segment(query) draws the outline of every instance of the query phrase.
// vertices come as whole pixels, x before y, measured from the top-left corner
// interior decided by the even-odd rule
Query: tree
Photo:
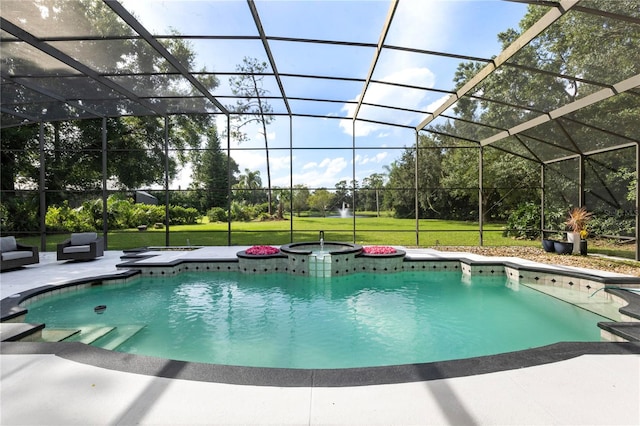
[[[147,78],[131,79],[131,91],[137,93],[156,93],[166,96],[181,96],[186,94],[182,76],[144,40],[132,36],[131,29],[101,1],[93,0],[70,2],[63,0],[53,0],[44,6],[33,2],[16,2],[16,7],[25,8],[24,15],[33,17],[35,26],[74,26],[85,22],[90,28],[81,29],[96,37],[70,46],[69,56],[84,56],[92,49],[96,52],[88,66],[117,74],[148,73]],[[102,178],[102,119],[71,121],[45,125],[44,165],[39,164],[38,151],[38,126],[29,126],[27,131],[2,129],[2,187],[10,188],[17,178],[24,178],[32,187],[39,184],[39,167],[46,167],[47,203],[57,202],[69,196],[67,190],[100,190]],[[179,166],[188,159],[187,148],[199,148],[201,134],[205,132],[212,118],[207,115],[172,115],[169,119],[169,145],[173,155],[165,158],[164,118],[152,116],[124,116],[107,120],[108,154],[107,176],[110,184],[121,189],[134,189],[143,186],[163,183],[165,160],[169,163],[169,178],[174,176]],[[166,39],[167,47],[178,60],[188,68],[195,67],[196,56],[191,45],[182,38]],[[73,81],[61,81],[56,89],[61,93],[74,93],[78,90]],[[219,84],[215,76],[209,75],[199,79],[207,89],[212,90]],[[12,156],[6,149],[20,146],[32,150],[29,155]],[[34,67],[38,64],[22,64],[14,62],[7,65],[6,73],[12,74],[11,68]],[[105,45],[100,36],[121,36]],[[126,111],[127,106],[124,102],[119,108],[127,115],[135,111]],[[28,62],[34,60],[25,56],[21,61]],[[48,13],[41,13],[40,7],[46,8]],[[75,45],[83,52],[73,52]]]
[[[213,207],[226,207],[228,202],[228,189],[230,184],[234,186],[235,182],[234,175],[240,172],[237,163],[231,158],[226,155],[221,149],[217,131],[215,126],[211,126],[207,130],[204,150],[195,150],[192,156],[193,166],[192,181],[191,188],[197,191],[199,200],[199,208],[202,213]]]
[[[323,188],[319,188],[314,191],[309,197],[308,202],[310,207],[315,210],[322,212],[323,217],[326,217],[326,212],[330,207],[333,201],[334,195],[330,193],[327,189]]]
[[[277,212],[276,217],[280,220],[284,219],[284,214],[285,206],[290,206],[291,196],[291,191],[285,188],[274,187],[274,191],[275,197],[277,201]]]
[[[351,203],[352,199],[346,180],[341,180],[335,184],[336,191],[333,197],[333,205],[339,209],[343,209],[343,205],[348,207]]]
[[[399,159],[394,161],[386,168],[389,179],[387,186],[389,191],[385,192],[385,203],[393,211],[396,218],[407,218],[415,216],[415,198],[414,185],[415,179],[414,164],[415,148],[409,148],[404,150]]]
[[[263,86],[264,73],[267,68],[267,62],[260,62],[254,58],[245,57],[242,64],[235,66],[239,76],[234,76],[229,79],[232,93],[240,98],[236,104],[235,110],[237,114],[232,117],[231,126],[231,136],[239,142],[247,141],[248,137],[243,129],[249,124],[256,123],[261,126],[260,134],[264,137],[266,159],[268,214],[272,215],[272,194],[267,127],[273,120],[272,107],[264,98],[269,93]]]
[[[259,170],[253,171],[247,168],[245,168],[244,174],[239,175],[238,183],[233,187],[239,190],[238,192],[239,198],[253,204],[257,204],[261,202],[260,197],[260,189],[262,186],[262,182]]]
[[[375,173],[363,179],[363,189],[365,189],[365,201],[363,204],[365,210],[369,210],[368,205],[366,202],[373,191],[373,205],[376,211],[376,216],[379,217],[380,215],[380,192],[384,187],[384,183],[386,175],[382,173]]]
[[[293,206],[293,211],[297,213],[299,218],[301,211],[309,209],[309,202],[310,192],[308,188],[304,185],[300,184],[295,184],[293,191],[293,198],[292,202]]]
[[[0,187],[3,197],[7,195],[7,191],[15,191],[15,184],[18,179],[30,179],[38,174],[38,143],[39,125],[26,125],[22,126],[2,129],[0,135]]]

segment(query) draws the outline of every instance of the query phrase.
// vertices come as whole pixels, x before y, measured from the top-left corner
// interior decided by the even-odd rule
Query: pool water
[[[125,286],[105,285],[49,297],[30,304],[26,321],[46,323],[47,328],[83,328],[73,339],[112,330],[91,344],[119,351],[180,360],[233,365],[293,368],[343,368],[418,363],[472,357],[532,348],[563,341],[600,341],[597,323],[604,318],[521,285],[510,286],[505,277],[475,277],[470,281],[457,272],[406,272],[385,275],[365,274],[319,279],[282,274],[252,275],[198,272],[181,274],[170,278],[141,278]],[[94,313],[94,306],[107,305],[103,314]]]

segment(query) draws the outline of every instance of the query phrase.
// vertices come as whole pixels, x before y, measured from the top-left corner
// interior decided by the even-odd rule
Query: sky
[[[364,88],[363,82],[284,76],[281,81],[287,97],[323,99],[324,103],[301,100],[289,101],[293,113],[318,115],[322,118],[278,116],[267,130],[273,186],[305,185],[310,188],[334,187],[337,182],[345,180],[350,183],[354,175],[359,182],[373,173],[385,173],[385,168],[400,156],[404,148],[415,143],[416,134],[413,128],[449,96],[437,92],[369,83],[363,102],[405,108],[400,110],[362,105],[357,118],[396,124],[408,128],[351,120]],[[489,58],[501,52],[497,34],[509,28],[518,28],[518,23],[526,12],[526,4],[493,0],[400,0],[384,44],[482,58]],[[255,1],[264,31],[268,37],[292,38],[377,44],[391,6],[389,1],[329,0]],[[258,33],[246,0],[144,0],[123,0],[122,4],[153,34],[168,34],[171,28],[185,35],[207,35],[256,36]],[[277,69],[282,74],[333,76],[364,79],[370,74],[376,48],[333,44],[315,44],[271,39],[269,43]],[[383,49],[372,73],[372,80],[446,90],[453,89],[452,77],[461,59],[415,53],[407,50]],[[197,54],[195,68],[221,73],[234,72],[245,56],[269,62],[261,40],[222,40],[200,39],[189,41]],[[232,156],[241,169],[259,170],[265,187],[267,179],[264,139],[257,126],[247,130],[250,141],[239,144],[232,140]],[[220,84],[213,94],[226,106],[235,102],[224,97],[232,95],[228,76],[219,76]],[[190,169],[188,165],[172,184],[172,188],[186,188],[190,181]],[[272,95],[280,95],[280,90],[274,77],[264,77],[264,88]],[[270,102],[275,113],[287,113],[284,102],[279,99]],[[218,129],[226,128],[226,116],[219,115]]]

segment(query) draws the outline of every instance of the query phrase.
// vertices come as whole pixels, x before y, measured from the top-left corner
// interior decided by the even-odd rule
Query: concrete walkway
[[[564,361],[514,370],[441,380],[374,386],[314,388],[234,385],[157,377],[123,372],[80,363],[48,354],[1,354],[0,423],[4,425],[33,424],[43,425],[140,424],[158,425],[197,424],[267,424],[290,425],[351,424],[374,425],[635,425],[640,424],[640,355],[585,355]],[[41,264],[0,274],[0,294],[2,298],[45,284],[59,283],[78,278],[116,272],[115,264],[120,263],[121,252],[107,252],[104,258],[89,263],[63,263],[55,261],[55,253],[42,253]],[[221,248],[221,255],[226,255],[230,248]]]

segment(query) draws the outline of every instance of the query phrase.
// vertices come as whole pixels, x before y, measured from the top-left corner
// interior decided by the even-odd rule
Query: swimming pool
[[[28,322],[45,322],[48,328],[83,329],[70,339],[97,338],[92,344],[119,351],[187,361],[246,366],[325,369],[408,364],[465,358],[521,350],[564,341],[600,341],[597,323],[604,318],[520,285],[512,286],[504,276],[480,276],[465,280],[460,272],[405,272],[386,275],[364,274],[318,279],[281,274],[245,275],[235,272],[181,273],[171,278],[139,278],[125,286],[104,285],[48,297],[29,304]],[[108,306],[101,315],[93,310],[99,304]]]

